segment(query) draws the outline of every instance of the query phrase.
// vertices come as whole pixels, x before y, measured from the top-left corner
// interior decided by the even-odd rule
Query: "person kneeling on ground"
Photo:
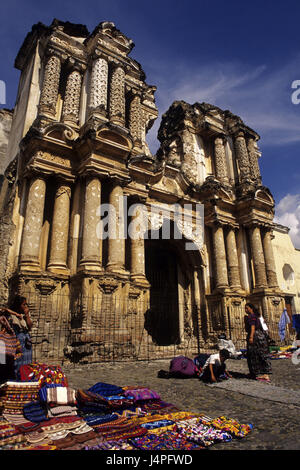
[[[225,362],[230,356],[229,350],[223,349],[218,353],[210,355],[203,367],[202,373],[200,376],[201,379],[206,382],[216,382],[219,380],[231,378],[233,377],[227,371]]]

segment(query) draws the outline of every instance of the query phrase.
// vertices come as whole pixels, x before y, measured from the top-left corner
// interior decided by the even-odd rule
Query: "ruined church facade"
[[[110,22],[101,22],[91,34],[84,26],[54,20],[50,27],[37,23],[27,35],[14,63],[20,71],[20,82],[5,156],[9,162],[1,188],[1,280],[0,293],[2,302],[7,302],[16,292],[26,296],[30,305],[34,323],[35,348],[39,357],[52,356],[47,335],[63,332],[57,351],[62,356],[76,352],[91,361],[101,360],[101,351],[114,351],[117,346],[120,356],[143,357],[152,345],[153,356],[160,357],[159,346],[172,348],[174,344],[186,351],[212,344],[219,332],[230,334],[232,326],[242,323],[245,302],[250,301],[258,306],[267,319],[278,320],[284,307],[284,298],[278,286],[272,243],[274,201],[271,193],[262,183],[259,165],[258,134],[231,112],[205,103],[174,102],[162,117],[158,135],[160,146],[156,154],[152,154],[146,142],[146,135],[158,115],[154,96],[156,88],[147,84],[143,68],[129,56],[134,44]],[[114,237],[99,237],[105,214],[100,209],[105,205],[114,209],[107,219],[118,228]],[[128,224],[141,219],[137,236],[127,236]],[[176,210],[189,207],[185,222],[176,216]],[[161,237],[167,224],[170,237]],[[186,248],[190,242],[194,249]]]

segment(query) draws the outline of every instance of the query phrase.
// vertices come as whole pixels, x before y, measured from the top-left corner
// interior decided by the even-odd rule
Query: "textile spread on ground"
[[[226,442],[239,438],[244,438],[252,430],[252,425],[240,423],[234,419],[221,416],[214,418],[201,414],[178,409],[175,405],[168,403],[155,391],[139,385],[135,387],[113,385],[99,381],[88,389],[74,389],[68,386],[67,378],[59,366],[40,364],[23,365],[20,381],[7,381],[0,386],[0,450],[202,450],[221,441]]]

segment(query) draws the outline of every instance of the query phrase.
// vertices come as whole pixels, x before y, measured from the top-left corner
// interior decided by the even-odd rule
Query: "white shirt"
[[[220,366],[221,364],[220,357],[219,353],[215,353],[217,354],[213,354],[208,358],[203,367],[203,370],[211,364],[214,365]]]

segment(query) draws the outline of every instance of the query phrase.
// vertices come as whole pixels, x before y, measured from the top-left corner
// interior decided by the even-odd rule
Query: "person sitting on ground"
[[[225,361],[230,357],[229,351],[225,349],[221,349],[218,353],[210,355],[203,367],[202,373],[200,376],[201,379],[206,382],[216,382],[223,379],[233,378],[230,374],[226,369]]]

